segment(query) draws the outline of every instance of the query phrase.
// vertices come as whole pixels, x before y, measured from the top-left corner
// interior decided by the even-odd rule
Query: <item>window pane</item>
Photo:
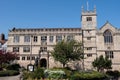
[[[17,57],[17,60],[20,60],[20,57]]]
[[[30,52],[30,47],[29,46],[27,47],[23,47],[23,52]]]
[[[25,35],[24,38],[24,42],[30,42],[30,36],[29,35]]]
[[[32,60],[35,60],[35,57],[32,57]]]
[[[37,42],[38,41],[38,37],[36,36],[34,36],[34,42]]]
[[[88,17],[87,16],[86,21],[92,21],[92,17]]]
[[[113,43],[113,40],[111,32],[108,30],[104,32],[104,42],[107,43]]]
[[[41,36],[41,40],[42,42],[46,42],[47,40],[47,36]]]
[[[30,58],[31,57],[27,56],[27,60],[30,60]]]
[[[19,52],[19,47],[13,47],[13,52]]]
[[[73,40],[73,36],[72,35],[68,35],[67,37],[67,41]]]
[[[105,56],[108,58],[114,58],[114,56],[113,51],[105,51]]]
[[[41,52],[47,52],[47,47],[40,47]]]
[[[56,36],[56,42],[62,41],[62,36],[60,35],[61,36]]]
[[[12,42],[17,43],[19,42],[19,36],[17,35],[14,36],[14,41]]]
[[[87,57],[92,57],[92,54],[87,54]]]
[[[92,50],[92,47],[87,47],[89,48],[85,48],[88,50]]]
[[[54,38],[54,36],[49,36],[49,42],[53,42]]]
[[[91,37],[87,37],[87,40],[91,40]]]
[[[25,57],[22,57],[22,60],[25,60]]]

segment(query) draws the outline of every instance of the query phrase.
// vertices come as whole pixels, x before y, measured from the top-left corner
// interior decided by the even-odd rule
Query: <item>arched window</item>
[[[113,39],[112,34],[109,30],[106,30],[104,33],[104,43],[113,43]]]

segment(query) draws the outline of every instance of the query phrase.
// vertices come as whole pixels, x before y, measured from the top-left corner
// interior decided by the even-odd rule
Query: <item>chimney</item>
[[[0,37],[0,40],[5,40],[5,35],[2,33]]]

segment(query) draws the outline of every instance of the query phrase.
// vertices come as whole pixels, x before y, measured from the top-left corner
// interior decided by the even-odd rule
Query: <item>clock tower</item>
[[[82,29],[96,29],[97,23],[97,19],[96,21],[97,16],[96,12],[96,8],[95,6],[93,11],[88,10],[84,10],[83,6],[82,8],[81,20],[82,24],[81,22],[82,26]]]
[[[96,49],[97,51],[96,44],[96,34],[97,20],[96,7],[94,7],[94,10],[87,10],[89,9],[85,10],[84,9],[82,6],[81,21],[82,28],[81,26],[82,30],[82,37],[84,48],[84,58],[85,56],[84,63],[84,68],[87,69],[91,69],[92,63],[96,57],[97,56],[97,52]]]

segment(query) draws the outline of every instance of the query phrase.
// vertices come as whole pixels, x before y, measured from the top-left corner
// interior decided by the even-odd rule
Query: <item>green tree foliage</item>
[[[104,58],[102,54],[100,57],[95,59],[92,63],[93,67],[96,67],[98,71],[104,71],[104,69],[111,69],[112,67],[111,68],[112,62],[112,61],[106,57]]]
[[[82,45],[81,43],[77,42],[74,40],[68,41],[62,40],[62,41],[57,43],[55,46],[53,51],[51,52],[53,57],[56,61],[59,61],[62,65],[63,63],[63,67],[70,61],[80,60],[81,59],[83,55],[82,56],[83,52]]]

